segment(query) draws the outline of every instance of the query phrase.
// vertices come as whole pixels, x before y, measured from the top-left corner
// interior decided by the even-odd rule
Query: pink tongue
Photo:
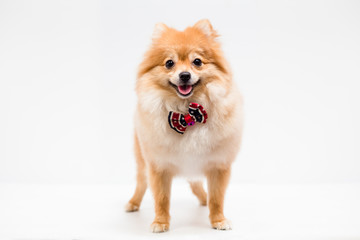
[[[190,85],[185,85],[181,86],[178,86],[178,89],[181,94],[186,95],[192,90],[192,86]]]

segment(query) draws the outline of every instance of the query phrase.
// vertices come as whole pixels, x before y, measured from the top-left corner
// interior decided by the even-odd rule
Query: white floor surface
[[[158,234],[150,233],[149,227],[154,216],[152,195],[147,191],[140,212],[130,213],[124,213],[124,205],[130,197],[133,191],[133,186],[113,185],[34,185],[0,184],[0,239],[55,239],[174,239],[320,239],[360,239],[360,185],[351,184],[323,185],[262,185],[252,184],[230,185],[226,196],[225,215],[233,222],[233,231],[218,231],[211,229],[208,219],[208,208],[200,206],[187,185],[176,181],[172,188],[171,211],[171,221],[170,232]]]

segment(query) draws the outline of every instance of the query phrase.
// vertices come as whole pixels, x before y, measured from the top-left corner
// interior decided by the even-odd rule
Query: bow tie
[[[189,113],[184,115],[182,114],[171,111],[169,112],[168,119],[170,127],[180,134],[183,134],[188,126],[191,126],[195,124],[195,122],[204,123],[206,123],[207,115],[206,111],[205,110],[200,104],[194,103],[190,103],[189,106]]]

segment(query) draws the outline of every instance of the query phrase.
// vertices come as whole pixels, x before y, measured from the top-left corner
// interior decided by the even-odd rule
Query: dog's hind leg
[[[140,147],[138,139],[135,133],[135,140],[134,145],[135,155],[137,167],[137,182],[135,192],[133,196],[129,201],[125,207],[125,211],[130,212],[137,211],[139,208],[142,200],[147,188],[146,166],[140,150]]]
[[[199,200],[199,201],[202,206],[206,206],[207,204],[207,195],[203,187],[203,185],[202,181],[189,181],[191,189],[194,194]]]

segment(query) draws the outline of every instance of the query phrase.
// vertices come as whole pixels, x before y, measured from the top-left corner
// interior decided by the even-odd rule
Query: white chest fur
[[[184,114],[187,110],[188,103],[182,102],[182,104],[175,103],[171,103],[164,101],[158,96],[147,93],[146,100],[142,99],[135,117],[135,125],[143,155],[146,161],[151,162],[158,167],[163,169],[170,168],[174,169],[180,175],[188,177],[196,177],[203,174],[205,168],[212,164],[219,164],[234,160],[230,157],[240,141],[235,135],[240,136],[241,124],[241,115],[239,105],[235,104],[239,100],[230,95],[225,98],[223,97],[219,103],[213,98],[210,103],[201,98],[198,103],[202,104],[208,113],[208,119],[205,124],[197,123],[193,126],[188,126],[184,134],[180,134],[170,128],[167,117],[170,110],[179,112]],[[146,114],[142,113],[145,109]],[[148,116],[146,119],[142,116]],[[221,96],[217,92],[217,96]]]
[[[175,171],[180,175],[191,177],[195,177],[202,174],[206,166],[210,163],[216,161],[222,161],[222,159],[219,155],[219,151],[214,151],[216,140],[211,132],[210,126],[206,126],[206,124],[201,124],[197,123],[193,126],[188,127],[184,134],[180,134],[171,129],[167,122],[163,122],[166,129],[160,129],[152,134],[147,136],[145,135],[140,136],[142,144],[143,142],[145,147],[146,145],[145,154],[148,155],[143,157],[149,157],[148,161],[153,161],[159,168],[166,168],[170,167],[176,169]]]

